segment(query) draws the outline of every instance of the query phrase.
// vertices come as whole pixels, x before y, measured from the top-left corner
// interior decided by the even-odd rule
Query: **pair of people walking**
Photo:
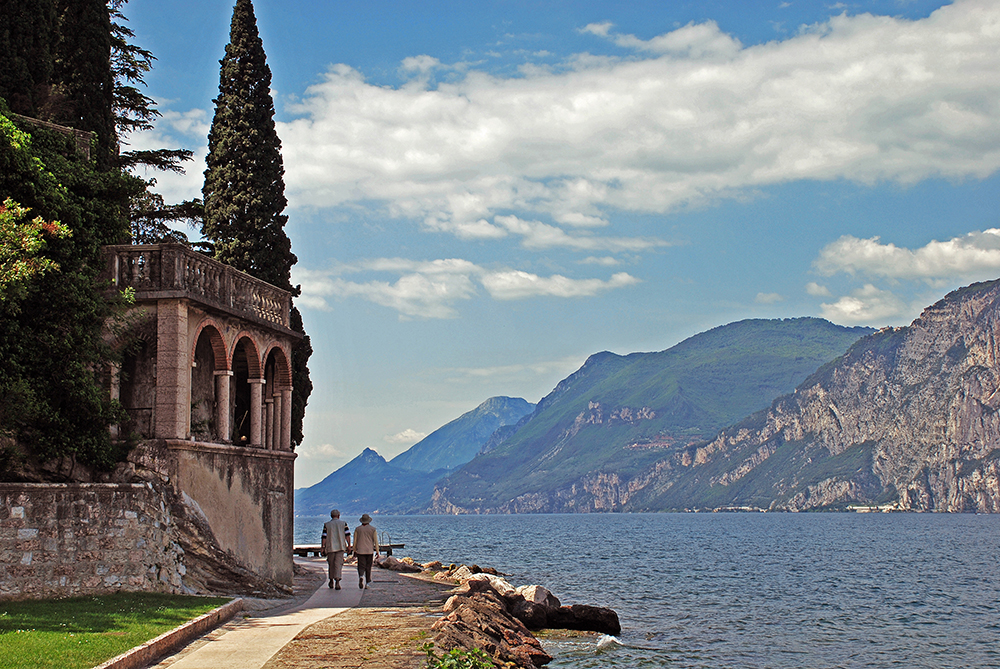
[[[356,555],[360,589],[370,587],[371,573],[375,555],[379,554],[377,531],[371,524],[371,517],[366,513],[360,517],[361,525],[355,528],[353,546],[349,528],[346,522],[340,519],[340,511],[335,509],[331,511],[331,520],[324,524],[322,543],[322,548],[328,563],[329,588],[341,589],[342,572],[345,556],[352,551]]]

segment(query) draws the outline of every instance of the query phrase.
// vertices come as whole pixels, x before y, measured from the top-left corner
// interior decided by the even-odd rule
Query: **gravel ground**
[[[332,669],[353,668],[376,669],[422,669],[426,664],[426,654],[419,648],[433,636],[430,628],[439,616],[444,602],[455,588],[454,584],[375,568],[372,587],[364,591],[359,605],[306,628],[267,662],[262,669]],[[212,639],[218,638],[245,622],[248,617],[256,618],[282,614],[303,604],[320,587],[326,584],[326,561],[321,558],[297,558],[293,596],[280,599],[245,599],[246,610],[231,621],[156,664],[154,669],[165,669]],[[345,565],[343,587],[355,587],[353,565]]]
[[[451,584],[379,569],[374,569],[372,586],[363,593],[360,605],[342,613],[319,622],[304,630],[264,665],[264,669],[321,669],[363,668],[368,669],[418,669],[426,666],[426,654],[419,648],[433,636],[430,628],[441,614],[441,607],[454,588]],[[352,572],[345,568],[344,587],[353,587]]]

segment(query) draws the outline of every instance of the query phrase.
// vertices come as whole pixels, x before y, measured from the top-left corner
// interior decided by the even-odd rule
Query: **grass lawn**
[[[146,593],[119,593],[113,595],[30,601],[0,602],[0,669],[55,667],[62,669],[84,669],[95,666],[182,624],[227,602],[228,598],[214,598]]]

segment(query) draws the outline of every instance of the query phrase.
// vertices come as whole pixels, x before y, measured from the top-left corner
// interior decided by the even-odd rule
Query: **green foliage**
[[[27,210],[9,198],[0,205],[0,301],[10,301],[13,305],[22,297],[27,286],[32,279],[49,271],[58,270],[58,263],[42,255],[47,238],[64,238],[70,235],[69,230],[58,222],[46,222],[40,217],[36,217],[32,220],[27,220]]]
[[[0,302],[0,393],[4,400],[0,409],[0,432],[15,439],[30,456],[41,460],[65,456],[82,463],[108,468],[122,456],[110,440],[108,426],[122,418],[121,408],[112,402],[98,375],[117,356],[103,337],[104,326],[120,312],[121,300],[105,298],[98,276],[102,265],[101,246],[126,240],[128,232],[124,204],[142,181],[115,171],[100,171],[76,154],[74,141],[59,132],[26,125],[16,127],[0,110],[0,197],[12,199],[45,221],[59,220],[72,234],[47,240],[45,257],[61,269],[36,276],[17,296]]]
[[[0,669],[14,669],[44,667],[68,669],[93,667],[180,625],[225,603],[226,599],[144,593],[120,593],[115,595],[82,597],[53,600],[37,600],[0,602]]]
[[[104,171],[112,169],[118,146],[114,110],[114,77],[111,64],[112,37],[110,14],[105,0],[56,0],[57,24],[53,50],[54,58],[53,86],[55,90],[65,98],[64,108],[51,120],[81,130],[94,132],[97,138],[94,155],[98,169]]]
[[[478,649],[468,651],[460,649],[452,649],[441,655],[435,654],[432,642],[424,643],[420,648],[427,656],[426,665],[427,669],[492,669],[496,666],[488,654]]]
[[[258,30],[251,0],[237,0],[232,17],[230,39],[220,69],[220,89],[209,137],[209,150],[203,190],[204,214],[202,233],[212,243],[216,259],[298,296],[298,288],[291,286],[291,268],[297,260],[284,229],[288,217],[282,213],[287,203],[284,191],[284,173],[280,141],[275,130],[273,101],[270,94],[271,74]],[[306,336],[293,350],[292,363],[293,370],[292,443],[301,444],[303,415],[312,387],[307,363],[313,349]],[[298,310],[292,307],[291,326],[296,332],[305,333]]]
[[[0,15],[3,19],[0,29],[0,75],[0,98],[6,99],[14,112],[31,116],[40,116],[47,102],[53,70],[52,50],[56,18],[54,0],[0,0]]]
[[[840,355],[868,329],[844,328],[822,320],[805,318],[784,320],[748,320],[720,327],[692,337],[665,351],[620,356],[609,353],[596,354],[540,402],[530,420],[496,450],[480,456],[438,485],[448,488],[448,499],[461,506],[496,506],[525,493],[546,493],[574,483],[588,475],[601,473],[630,478],[682,448],[714,436],[719,430],[769,405],[774,398],[791,391],[820,365]],[[621,408],[652,410],[651,418],[628,420],[613,417]]]

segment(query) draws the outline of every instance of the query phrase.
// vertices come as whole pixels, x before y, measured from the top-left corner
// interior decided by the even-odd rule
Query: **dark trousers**
[[[359,576],[365,578],[366,583],[371,583],[371,572],[374,558],[374,554],[360,554],[356,553],[357,561],[357,568]]]

